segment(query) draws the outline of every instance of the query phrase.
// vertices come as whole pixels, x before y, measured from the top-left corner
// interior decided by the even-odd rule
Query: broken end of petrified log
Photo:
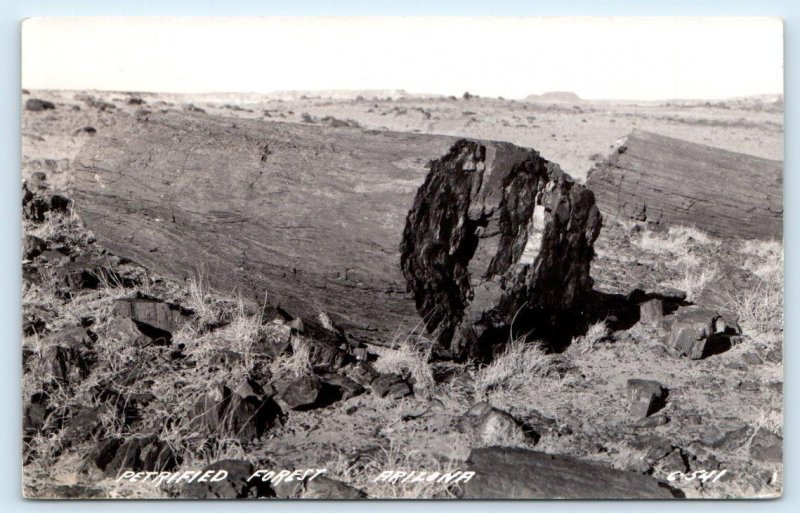
[[[407,218],[401,246],[401,263],[403,272],[428,331],[439,348],[455,357],[490,356],[496,346],[506,343],[513,324],[528,329],[542,328],[554,319],[562,320],[582,310],[593,284],[589,274],[594,242],[601,228],[601,218],[591,191],[576,183],[555,164],[544,159],[535,151],[504,143],[485,143],[459,139],[444,157],[432,162],[424,184],[419,188]]]

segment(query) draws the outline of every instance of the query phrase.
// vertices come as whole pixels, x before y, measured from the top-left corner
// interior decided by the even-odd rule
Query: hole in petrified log
[[[588,272],[594,241],[599,233],[601,221],[591,192],[575,183],[554,164],[540,157],[537,152],[505,143],[488,143],[460,140],[441,158],[432,162],[425,182],[419,189],[407,218],[401,246],[401,266],[409,288],[438,353],[448,357],[490,357],[507,342],[514,323],[513,333],[547,338],[556,349],[569,339],[577,317],[581,319],[592,282]]]

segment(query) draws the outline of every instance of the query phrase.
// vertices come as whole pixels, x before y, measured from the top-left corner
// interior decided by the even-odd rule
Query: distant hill
[[[547,102],[554,102],[573,103],[583,101],[576,93],[572,92],[554,91],[556,92],[548,92],[538,95],[529,95],[524,99],[528,101]]]

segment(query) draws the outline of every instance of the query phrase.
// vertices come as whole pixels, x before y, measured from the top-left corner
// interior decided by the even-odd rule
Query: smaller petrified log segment
[[[508,331],[518,313],[532,329],[565,313],[575,313],[584,306],[592,284],[589,274],[594,242],[599,233],[601,220],[591,192],[574,182],[555,164],[541,158],[537,152],[501,143],[490,147],[461,139],[444,157],[432,162],[429,174],[417,193],[406,223],[401,249],[402,270],[428,330],[442,347],[449,346],[454,356],[490,354],[493,344],[508,340]]]
[[[685,497],[683,493],[650,476],[603,466],[593,462],[577,460],[569,457],[546,454],[541,452],[509,447],[486,447],[472,450],[467,462],[471,471],[475,471],[475,476],[464,484],[463,498],[476,499],[621,499],[668,499]]]
[[[694,226],[716,236],[742,238],[782,238],[783,203],[782,198],[782,162],[755,157],[642,131],[635,130],[618,144],[610,156],[590,171],[586,185],[595,193],[598,205],[603,214],[664,225],[680,224]]]

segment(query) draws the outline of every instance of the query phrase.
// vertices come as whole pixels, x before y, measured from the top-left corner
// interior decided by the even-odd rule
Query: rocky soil
[[[774,497],[782,491],[783,381],[783,249],[781,241],[718,240],[688,226],[657,231],[643,224],[606,219],[595,246],[586,331],[558,353],[517,335],[493,361],[454,363],[431,358],[420,327],[396,334],[397,349],[355,347],[323,311],[311,319],[210,289],[202,272],[186,282],[172,281],[100,247],[83,224],[69,191],[73,158],[87,139],[143,110],[174,108],[258,119],[451,134],[505,140],[534,148],[580,179],[619,137],[636,127],[768,158],[781,159],[783,139],[782,104],[761,101],[632,103],[518,101],[476,98],[300,98],[240,101],[160,95],[35,91],[23,95],[23,306],[24,491],[29,497],[418,497],[529,496],[616,493],[623,496]],[[234,477],[217,486],[133,483],[115,480],[121,469],[149,470],[226,469]],[[477,479],[465,485],[373,482],[386,469],[444,472],[468,468],[495,480]],[[240,477],[262,468],[327,468],[326,477],[292,486],[248,483]],[[586,485],[575,491],[548,481],[542,467],[569,473]],[[512,462],[519,472],[503,472],[497,461]],[[603,487],[590,477],[605,472],[611,476]]]

